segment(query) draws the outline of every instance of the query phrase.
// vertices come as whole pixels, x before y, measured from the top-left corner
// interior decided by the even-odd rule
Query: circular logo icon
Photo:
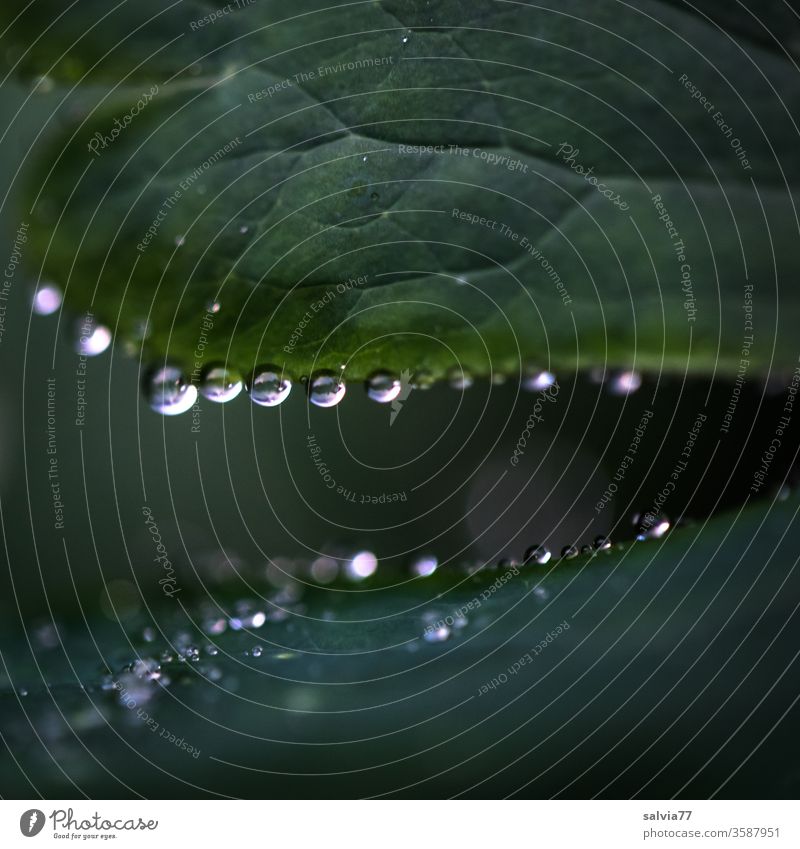
[[[22,814],[20,818],[20,829],[23,835],[30,837],[38,835],[43,828],[45,823],[45,815],[41,810],[35,809],[30,809]]]

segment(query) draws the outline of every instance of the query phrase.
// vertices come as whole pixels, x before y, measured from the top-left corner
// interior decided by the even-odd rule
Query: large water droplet
[[[605,550],[609,550],[612,544],[610,539],[604,535],[598,535],[594,540],[593,545],[594,549],[598,551]]]
[[[346,569],[348,577],[355,580],[361,580],[371,576],[376,571],[378,563],[375,555],[369,551],[363,551],[356,554],[353,558],[347,565]]]
[[[640,388],[642,381],[641,375],[635,371],[623,371],[613,376],[609,384],[609,392],[614,395],[623,396],[636,392]]]
[[[447,376],[448,382],[451,388],[462,390],[469,388],[473,385],[473,378],[468,372],[460,367],[457,366],[450,369]]]
[[[269,364],[265,364],[256,367],[248,381],[247,390],[253,403],[261,406],[270,407],[276,406],[283,402],[289,394],[292,386],[291,380],[283,374],[279,367]]]
[[[332,371],[319,371],[309,382],[309,399],[312,404],[319,407],[328,408],[337,405],[345,395],[346,386],[341,375]]]
[[[561,554],[561,559],[572,559],[578,556],[579,552],[578,548],[574,545],[567,545],[562,549]]]
[[[446,641],[451,635],[451,629],[442,623],[438,627],[423,632],[423,639],[429,643],[438,643]]]
[[[655,513],[648,511],[644,511],[633,515],[632,521],[636,530],[636,541],[642,541],[648,539],[658,539],[664,536],[670,528],[671,524],[668,518],[663,512],[659,511]]]
[[[60,288],[54,284],[44,283],[39,286],[34,295],[32,305],[33,310],[37,315],[46,316],[55,313],[61,305],[63,298]]]
[[[551,552],[547,547],[541,544],[537,544],[528,548],[525,553],[523,562],[527,565],[532,564],[545,565],[551,558]]]
[[[106,326],[99,324],[94,316],[87,314],[79,323],[77,327],[76,351],[83,356],[96,356],[104,352],[109,346],[112,340],[112,333]]]
[[[239,395],[243,387],[242,379],[238,371],[221,364],[212,364],[203,369],[200,381],[200,393],[209,400],[218,403],[226,403]]]
[[[402,385],[400,379],[394,375],[386,371],[377,371],[370,376],[366,382],[366,389],[369,398],[379,403],[388,403],[396,399],[399,395],[402,389]]]
[[[197,388],[189,382],[181,370],[175,366],[168,365],[150,370],[145,376],[143,383],[143,390],[146,401],[155,411],[167,415],[176,415],[186,412],[193,406],[197,399]]]

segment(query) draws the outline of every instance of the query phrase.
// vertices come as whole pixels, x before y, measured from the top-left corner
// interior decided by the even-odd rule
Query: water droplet
[[[94,316],[87,314],[78,324],[77,332],[76,351],[80,354],[87,357],[96,356],[104,352],[109,346],[112,340],[112,333],[107,327],[98,323]]]
[[[562,549],[561,554],[561,559],[572,559],[578,556],[579,552],[578,548],[574,545],[567,545]]]
[[[63,298],[61,290],[54,284],[47,283],[39,285],[33,297],[32,306],[34,313],[43,316],[51,315],[57,311],[61,305]]]
[[[462,276],[460,276],[455,278],[456,285],[465,286],[469,283],[468,279]]]
[[[609,384],[609,392],[614,395],[623,396],[636,392],[640,388],[642,381],[641,375],[635,371],[623,371],[613,376]]]
[[[249,227],[246,225],[241,225],[239,229],[239,233],[241,234],[245,234],[249,231]]]
[[[261,656],[263,652],[263,648],[262,647],[257,645],[253,648],[251,653],[253,657],[259,657]]]
[[[435,556],[424,556],[415,561],[412,565],[411,569],[412,573],[420,577],[427,577],[433,574],[438,567],[438,562]]]
[[[309,401],[317,407],[328,408],[337,405],[345,395],[346,386],[341,375],[331,371],[319,371],[309,382]]]
[[[581,545],[580,553],[584,555],[592,553],[592,547],[588,545],[583,545],[582,547]]]
[[[448,372],[447,379],[451,388],[462,390],[470,388],[473,384],[473,378],[468,372],[459,367],[453,367]]]
[[[204,369],[201,375],[200,386],[200,393],[207,399],[217,403],[226,403],[239,395],[243,387],[243,383],[240,375],[236,370],[220,364],[211,364]]]
[[[427,630],[423,632],[423,639],[429,643],[438,643],[446,641],[451,635],[450,628],[443,624],[431,630]]]
[[[151,627],[148,626],[143,629],[142,635],[144,642],[152,642],[155,640],[156,634],[155,630]]]
[[[612,544],[610,539],[604,535],[598,535],[594,540],[593,545],[594,549],[598,551],[606,550],[610,549]]]
[[[207,644],[205,647],[205,653],[210,656],[216,656],[220,653],[217,647],[211,644]]]
[[[312,562],[310,570],[313,580],[321,584],[328,584],[334,581],[338,575],[339,569],[338,564],[332,558],[324,557],[319,557]]]
[[[261,627],[265,624],[266,620],[266,613],[259,611],[252,616],[251,621],[251,627],[256,629]]]
[[[427,371],[423,370],[416,373],[413,377],[411,385],[414,390],[429,390],[434,384],[434,379],[432,374]]]
[[[410,36],[410,33],[408,33],[402,37],[402,42],[403,44],[407,44],[409,40]]]
[[[670,528],[671,524],[667,516],[661,511],[655,513],[648,511],[644,511],[635,514],[631,519],[636,530],[636,541],[642,541],[648,539],[658,539],[664,536]]]
[[[371,551],[363,551],[356,554],[353,558],[347,565],[346,570],[348,577],[354,580],[362,580],[374,574],[377,569],[378,562],[376,557]]]
[[[274,365],[265,364],[256,367],[248,381],[247,389],[252,402],[260,406],[271,407],[276,406],[283,402],[289,394],[292,386],[291,380],[283,374],[280,368]]]
[[[207,302],[205,306],[206,312],[216,314],[220,312],[222,306],[220,300],[214,299]]]
[[[362,161],[364,162],[367,162],[368,158],[367,155],[365,155],[362,157]]]
[[[380,196],[378,192],[373,191],[370,196],[370,197],[373,202],[377,202],[380,198]]]
[[[400,394],[402,387],[400,379],[394,375],[386,371],[376,371],[366,381],[366,390],[369,398],[379,403],[388,403],[396,399]]]
[[[150,370],[145,376],[143,383],[143,390],[147,403],[157,412],[167,415],[177,415],[186,412],[193,406],[197,399],[197,388],[187,380],[182,371],[175,366],[168,365]]]
[[[525,553],[523,561],[525,565],[534,564],[543,565],[549,562],[552,556],[550,550],[545,546],[541,544],[537,544],[528,548]]]
[[[543,391],[548,389],[556,384],[556,378],[554,374],[548,371],[535,371],[527,374],[523,379],[522,384],[522,388],[528,391]]]

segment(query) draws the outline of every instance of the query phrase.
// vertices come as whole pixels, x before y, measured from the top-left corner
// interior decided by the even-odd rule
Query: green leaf
[[[779,753],[792,743],[792,724],[779,720],[797,691],[791,666],[798,635],[796,600],[799,590],[794,540],[799,502],[796,495],[785,502],[753,506],[674,532],[661,540],[630,544],[576,560],[520,569],[519,574],[442,569],[428,579],[398,580],[397,575],[315,588],[283,578],[279,592],[253,570],[230,576],[201,602],[187,592],[150,604],[148,617],[60,621],[57,640],[42,645],[31,632],[31,651],[5,651],[12,636],[8,617],[3,624],[3,655],[7,680],[0,698],[18,762],[0,769],[3,795],[18,794],[18,770],[25,774],[34,793],[166,796],[205,794],[295,797],[472,794],[658,796],[788,797],[797,778],[796,765]],[[156,681],[128,669],[135,660],[158,660],[165,649],[170,656]],[[751,710],[772,733],[756,748],[747,720]],[[444,641],[426,642],[425,631],[464,617]],[[209,636],[214,620],[244,619],[244,627]],[[247,624],[255,610],[267,613],[266,623]],[[741,749],[755,754],[742,770]],[[34,740],[31,720],[43,738]]]
[[[762,29],[747,38],[749,14],[704,4],[722,26],[678,4],[649,2],[621,14],[617,2],[570,2],[551,9],[510,2],[299,4],[290,11],[267,2],[244,6],[197,24],[219,8],[210,3],[139,3],[114,9],[86,0],[56,14],[61,4],[40,1],[14,21],[7,37],[27,46],[37,5],[58,19],[20,59],[19,68],[73,81],[114,83],[105,106],[81,117],[32,177],[33,243],[46,273],[66,285],[68,304],[91,310],[137,348],[146,323],[145,356],[174,359],[188,370],[221,358],[247,371],[258,362],[276,362],[295,377],[345,364],[347,376],[359,380],[376,368],[426,370],[438,377],[459,363],[476,373],[517,372],[526,361],[566,370],[598,364],[733,375],[740,369],[746,338],[743,305],[750,296],[759,322],[748,357],[752,370],[789,369],[798,358],[794,332],[800,313],[792,282],[798,273],[796,195],[787,188],[800,176],[791,113],[799,104],[796,68],[775,42],[767,46]],[[125,125],[112,140],[116,117]]]

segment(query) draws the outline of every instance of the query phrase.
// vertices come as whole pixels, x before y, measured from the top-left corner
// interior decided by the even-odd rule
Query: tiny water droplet
[[[77,353],[89,357],[96,356],[104,352],[109,346],[112,340],[112,333],[107,327],[98,323],[94,316],[87,314],[78,324],[76,334],[76,342],[75,346]]]
[[[556,384],[556,378],[554,374],[548,371],[535,371],[527,374],[523,379],[521,387],[527,391],[543,391],[548,389]]]
[[[333,407],[341,401],[345,394],[346,387],[342,376],[332,371],[320,371],[313,376],[309,384],[309,401],[316,406],[324,408]]]
[[[580,553],[584,555],[592,553],[592,547],[588,545],[583,545],[582,547],[581,545]]]
[[[567,545],[562,549],[561,554],[561,559],[572,559],[578,556],[579,552],[578,548],[574,545]]]
[[[533,564],[543,565],[549,562],[552,556],[550,550],[545,546],[541,544],[537,544],[528,548],[525,553],[523,561],[526,565],[534,563]]]
[[[176,247],[180,247],[184,245],[186,240],[186,239],[185,235],[180,235],[175,237],[174,242],[176,246]]]
[[[248,381],[247,389],[252,402],[260,406],[271,407],[276,406],[283,402],[289,394],[292,386],[291,380],[283,374],[278,366],[267,364],[256,366]]]
[[[220,364],[211,364],[202,370],[199,391],[205,398],[216,403],[225,403],[237,397],[243,388],[243,384],[240,374],[236,370]]]
[[[206,312],[216,314],[220,312],[222,306],[220,300],[214,299],[207,302],[205,306]]]
[[[241,225],[239,229],[239,233],[241,234],[245,234],[249,231],[249,227],[246,225]]]
[[[610,539],[604,535],[598,535],[594,540],[593,545],[594,549],[598,551],[606,550],[610,549],[612,544]]]
[[[56,312],[62,304],[63,297],[60,288],[54,284],[48,283],[44,283],[38,287],[33,297],[32,306],[34,313],[41,316],[47,316]]]
[[[403,44],[407,44],[409,40],[410,36],[410,32],[402,37],[402,42]]]
[[[217,647],[211,644],[205,645],[205,653],[210,656],[216,656],[220,653]]]
[[[622,396],[634,393],[640,388],[642,381],[641,375],[635,371],[623,371],[613,376],[609,384],[609,392],[614,395]]]
[[[253,657],[259,657],[261,656],[263,652],[263,648],[260,646],[256,646],[252,649],[251,653]]]
[[[365,162],[367,162],[368,158],[367,154],[362,157],[362,161]]]
[[[473,377],[466,371],[459,367],[453,367],[448,372],[448,376],[447,377],[450,387],[454,389],[463,390],[470,388],[473,384]]]
[[[379,200],[380,196],[378,192],[373,191],[370,196],[371,200],[375,202]]]
[[[424,556],[415,561],[412,565],[411,569],[412,573],[420,577],[427,577],[433,574],[438,567],[438,562],[435,556]]]
[[[20,688],[19,692],[19,696],[22,697],[26,697],[28,694],[28,690],[24,688]]]
[[[658,539],[664,536],[670,528],[671,524],[668,518],[663,512],[659,511],[655,513],[648,511],[642,511],[634,514],[632,518],[632,522],[636,531],[636,541],[642,541],[649,539]]]
[[[441,625],[433,630],[427,630],[423,632],[423,639],[429,643],[439,643],[448,640],[451,635],[450,628],[445,625]]]
[[[365,384],[368,397],[372,400],[381,403],[388,403],[396,399],[399,395],[402,389],[402,385],[400,379],[396,376],[386,371],[375,371],[367,380]]]
[[[193,406],[197,399],[197,388],[189,382],[181,370],[174,365],[161,366],[147,372],[143,381],[143,392],[146,400],[153,410],[165,415],[176,415],[186,412]]]

